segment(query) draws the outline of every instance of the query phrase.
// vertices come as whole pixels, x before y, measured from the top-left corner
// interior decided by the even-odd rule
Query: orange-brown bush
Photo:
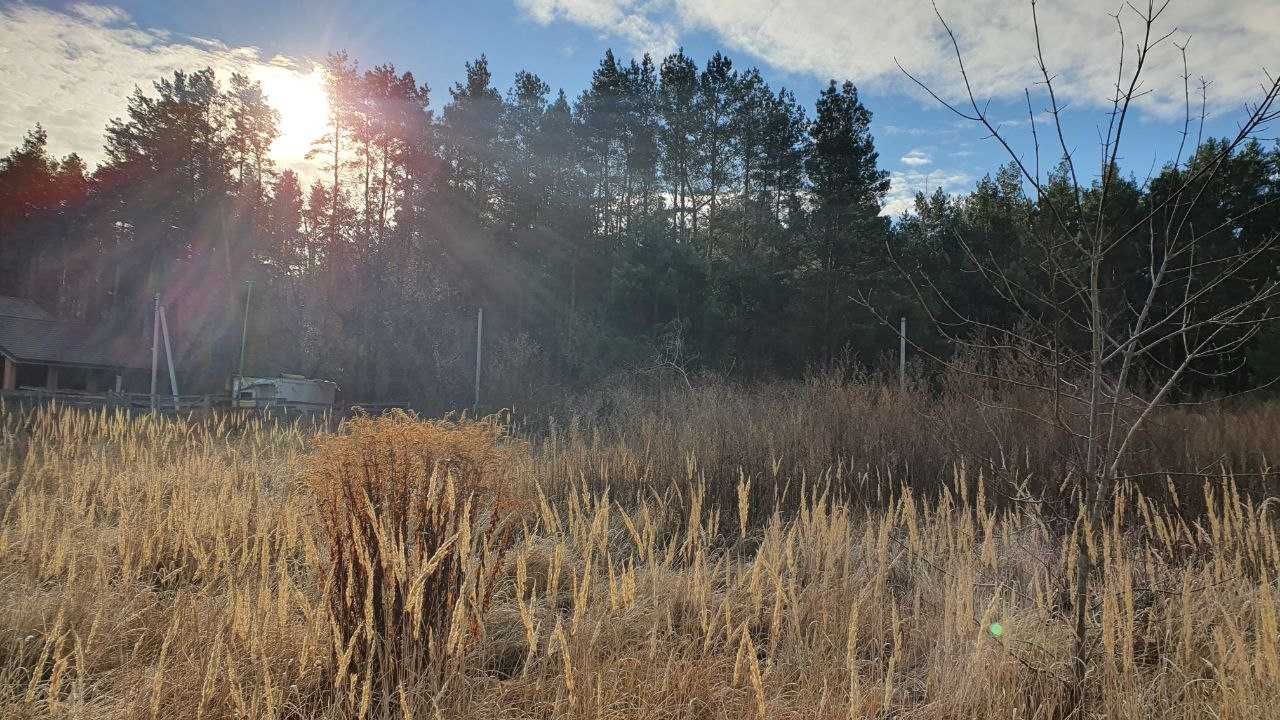
[[[361,416],[345,422],[335,435],[321,437],[306,462],[305,476],[315,495],[321,528],[330,550],[324,583],[333,630],[332,671],[334,686],[364,715],[374,706],[382,716],[416,702],[422,691],[432,690],[454,670],[470,639],[477,634],[512,534],[515,501],[511,488],[511,454],[502,448],[502,426],[494,420],[470,423],[420,421],[404,412],[378,417]]]

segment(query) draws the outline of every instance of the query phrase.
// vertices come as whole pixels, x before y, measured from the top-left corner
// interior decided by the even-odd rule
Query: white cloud
[[[914,200],[917,193],[931,194],[940,188],[949,194],[966,190],[972,186],[974,181],[974,177],[961,171],[951,170],[936,169],[928,171],[912,170],[890,172],[891,187],[882,206],[882,215],[896,217],[905,212],[914,212]]]
[[[935,135],[939,132],[937,128],[927,127],[908,127],[892,124],[879,125],[878,131],[888,135],[922,136],[929,135]]]
[[[718,41],[780,69],[823,77],[851,78],[860,85],[891,88],[925,97],[896,68],[895,58],[947,97],[958,98],[963,90],[952,49],[927,0],[537,0],[515,0],[533,20],[542,23],[568,21],[632,43],[635,51],[678,41],[681,34],[705,29],[716,36]],[[1211,104],[1233,108],[1257,91],[1257,83],[1264,78],[1261,63],[1274,58],[1274,47],[1280,32],[1280,3],[1275,0],[1174,0],[1161,22],[1166,30],[1178,29],[1150,58],[1146,87],[1154,92],[1142,100],[1143,107],[1165,117],[1181,112],[1181,63],[1175,45],[1191,37],[1190,60],[1193,75],[1213,80]],[[1115,0],[1041,0],[1038,6],[1046,58],[1053,72],[1060,99],[1082,107],[1101,108],[1114,91],[1115,67],[1120,45],[1113,15],[1121,4]],[[1038,76],[1029,2],[1009,0],[938,0],[938,6],[958,35],[970,76],[980,97],[1020,98],[1025,87],[1036,93]],[[1123,10],[1130,54],[1139,28],[1133,10]]]
[[[124,115],[128,97],[137,86],[149,93],[153,82],[180,70],[190,71],[212,66],[223,80],[235,70],[262,82],[269,99],[282,111],[282,128],[300,133],[316,131],[315,114],[289,105],[299,99],[310,99],[313,112],[319,71],[307,60],[282,57],[265,58],[256,47],[230,47],[217,40],[177,36],[164,31],[140,28],[118,7],[80,3],[63,12],[24,4],[0,6],[0,108],[0,153],[21,142],[24,133],[39,121],[48,132],[50,152],[57,156],[76,151],[92,165],[102,160],[103,131],[109,119]],[[314,164],[303,158],[308,140],[283,135],[272,151],[278,164],[311,175]]]
[[[70,8],[71,12],[90,22],[100,25],[106,25],[128,21],[128,14],[116,6],[98,5],[83,2],[73,4]]]
[[[563,20],[579,25],[593,28],[605,34],[620,38],[628,42],[631,49],[639,53],[648,52],[660,57],[675,49],[677,41],[677,29],[672,22],[660,18],[664,13],[655,12],[662,3],[630,0],[515,0],[516,4],[534,21],[544,25]]]
[[[900,162],[905,165],[913,167],[917,167],[927,165],[932,162],[932,157],[925,151],[917,148],[910,151],[900,158]]]

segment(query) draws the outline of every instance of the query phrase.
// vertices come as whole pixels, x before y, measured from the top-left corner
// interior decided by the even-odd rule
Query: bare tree
[[[1017,319],[1011,328],[963,314],[934,279],[897,264],[941,333],[958,347],[1015,354],[1042,370],[1038,379],[1006,378],[940,357],[934,359],[991,382],[1012,384],[1050,399],[1044,411],[1015,408],[1071,439],[1073,490],[1079,504],[1075,537],[1073,677],[1078,715],[1085,716],[1089,645],[1088,606],[1092,571],[1084,527],[1100,523],[1115,497],[1140,430],[1158,409],[1174,401],[1189,375],[1219,371],[1213,362],[1237,353],[1272,318],[1280,291],[1274,265],[1277,235],[1243,239],[1227,249],[1208,241],[1242,219],[1238,214],[1210,227],[1196,227],[1197,211],[1216,200],[1212,188],[1232,157],[1276,119],[1280,80],[1266,73],[1259,100],[1247,104],[1235,136],[1202,148],[1206,83],[1202,82],[1198,131],[1188,153],[1194,118],[1186,45],[1180,46],[1185,116],[1180,140],[1160,192],[1149,192],[1138,218],[1116,219],[1114,196],[1120,179],[1117,165],[1135,103],[1151,91],[1143,86],[1156,48],[1171,41],[1175,31],[1160,30],[1169,2],[1125,3],[1114,17],[1120,42],[1114,91],[1100,136],[1096,171],[1068,146],[1061,105],[1041,41],[1041,25],[1034,0],[1030,4],[1039,76],[1036,93],[1047,102],[1052,147],[1063,169],[1055,193],[1041,167],[1041,136],[1030,88],[1025,92],[1034,157],[1021,156],[975,94],[958,38],[935,5],[935,12],[951,43],[964,91],[960,102],[947,100],[899,62],[899,69],[945,108],[984,129],[1018,168],[1046,221],[1028,233],[1034,263],[1030,273],[1011,274],[1005,262],[958,239],[968,260]],[[1115,278],[1132,271],[1135,252],[1141,257],[1139,293],[1125,292]],[[1136,43],[1126,34],[1126,22],[1139,25]],[[1244,212],[1256,213],[1274,198]]]
[[[689,366],[697,360],[697,354],[689,352],[686,340],[688,322],[683,319],[678,319],[656,339],[651,361],[644,367],[638,370],[639,374],[658,375],[670,372],[678,376],[687,390],[692,391],[693,387],[689,375]]]

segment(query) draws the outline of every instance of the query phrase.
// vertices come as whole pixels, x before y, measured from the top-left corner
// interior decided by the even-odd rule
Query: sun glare
[[[292,68],[276,66],[263,67],[258,77],[269,102],[280,113],[279,134],[272,148],[272,156],[279,164],[291,166],[300,163],[310,148],[313,141],[324,134],[328,122],[329,108],[324,72],[320,67],[314,67],[308,72],[301,72]]]

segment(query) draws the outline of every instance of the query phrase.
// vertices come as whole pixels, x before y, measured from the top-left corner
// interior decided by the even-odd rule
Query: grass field
[[[364,421],[335,438],[233,415],[181,420],[50,410],[0,410],[0,710],[2,718],[805,718],[1062,718],[1071,706],[1070,662],[1073,520],[1050,503],[1017,502],[1004,496],[1014,477],[1052,472],[1042,440],[992,422],[1009,441],[946,454],[963,437],[921,436],[902,419],[907,399],[884,400],[882,390],[841,386],[749,395],[722,388],[666,404],[637,402],[563,426],[531,443],[506,437],[497,424]],[[1159,480],[1160,502],[1132,489],[1118,498],[1107,525],[1088,531],[1090,554],[1104,572],[1088,607],[1092,638],[1086,708],[1090,716],[1112,718],[1280,718],[1280,549],[1276,504],[1258,496],[1273,479],[1246,476],[1238,463],[1271,447],[1273,411],[1254,408],[1214,422],[1221,444],[1166,426],[1149,446],[1151,457],[1218,458],[1218,476]]]

